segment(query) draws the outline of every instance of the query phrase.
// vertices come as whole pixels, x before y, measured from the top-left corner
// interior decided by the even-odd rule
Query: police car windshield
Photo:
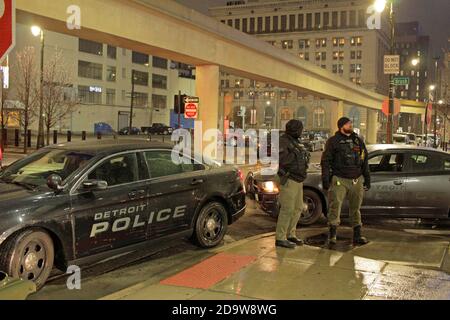
[[[45,149],[15,163],[9,167],[0,174],[0,178],[2,182],[26,185],[38,187],[39,186],[45,186],[47,183],[47,179],[50,175],[55,174],[59,175],[64,180],[77,170],[83,168],[93,157],[93,155],[84,153],[65,150],[51,149]]]

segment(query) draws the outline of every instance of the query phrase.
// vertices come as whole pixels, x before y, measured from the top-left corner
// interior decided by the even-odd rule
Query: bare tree
[[[42,89],[44,122],[46,133],[46,144],[50,145],[50,130],[60,121],[66,118],[74,109],[77,101],[73,95],[72,84],[71,86],[72,77],[71,73],[64,63],[62,52],[58,50],[46,64],[44,68],[43,78],[44,84]]]
[[[15,79],[14,81],[17,95],[16,99],[21,103],[23,108],[22,112],[18,114],[18,120],[24,131],[24,153],[27,153],[28,145],[28,139],[27,132],[30,126],[33,122],[36,116],[36,109],[38,105],[38,97],[36,93],[38,87],[39,75],[36,65],[36,55],[34,47],[27,47],[17,53],[16,62],[16,69],[14,73]]]

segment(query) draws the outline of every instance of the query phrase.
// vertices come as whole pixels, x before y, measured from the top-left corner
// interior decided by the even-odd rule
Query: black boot
[[[292,249],[296,248],[296,244],[291,242],[287,240],[276,240],[276,247],[280,247],[285,248]]]
[[[367,238],[366,238],[361,235],[361,231],[362,227],[360,226],[356,226],[358,227],[354,227],[353,232],[353,243],[356,245],[364,245],[368,243],[368,242]]]
[[[327,242],[328,245],[336,245],[337,243],[337,227],[335,226],[330,226],[329,228],[329,232]]]
[[[297,246],[301,246],[304,245],[304,241],[303,240],[296,237],[291,237],[287,239],[289,241],[297,245]]]

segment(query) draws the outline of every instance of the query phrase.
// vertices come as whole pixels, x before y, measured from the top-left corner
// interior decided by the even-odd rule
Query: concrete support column
[[[367,109],[367,130],[366,143],[369,144],[375,144],[377,143],[378,123],[378,111],[376,110],[371,109]]]
[[[332,104],[332,108],[330,111],[330,127],[331,135],[332,135],[338,130],[337,123],[340,118],[344,116],[344,102],[342,101],[338,101],[333,103]]]
[[[196,94],[199,98],[200,102],[198,119],[195,123],[195,135],[196,141],[203,142],[204,132],[210,129],[219,129],[219,99],[220,75],[219,66],[215,65],[196,66]],[[202,142],[202,146],[197,146],[197,151],[204,150]]]

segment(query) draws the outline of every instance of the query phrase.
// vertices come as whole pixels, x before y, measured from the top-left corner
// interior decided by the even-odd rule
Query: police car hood
[[[4,212],[8,210],[14,209],[19,206],[21,201],[28,199],[34,196],[37,193],[24,187],[18,185],[0,182],[0,216]]]

